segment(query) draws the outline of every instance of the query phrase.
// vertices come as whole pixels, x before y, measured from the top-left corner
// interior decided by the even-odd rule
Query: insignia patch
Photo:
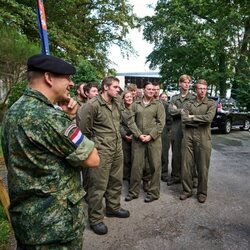
[[[84,139],[84,136],[81,132],[79,128],[78,128],[76,124],[73,124],[71,125],[66,129],[64,133],[75,145],[79,146]]]

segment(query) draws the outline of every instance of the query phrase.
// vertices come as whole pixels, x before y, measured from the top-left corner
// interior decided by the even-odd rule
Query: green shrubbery
[[[20,98],[23,93],[23,92],[27,86],[27,82],[25,81],[23,81],[16,84],[16,85],[12,87],[11,92],[8,98],[8,103],[7,101],[8,108],[15,102]]]
[[[11,233],[11,228],[10,223],[9,223],[5,214],[2,206],[0,202],[0,249],[5,249],[4,246],[5,245],[7,244]]]

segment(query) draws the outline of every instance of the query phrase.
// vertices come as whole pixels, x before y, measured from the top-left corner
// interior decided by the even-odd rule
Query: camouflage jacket
[[[8,184],[11,203],[10,208],[12,223],[17,239],[24,244],[45,244],[66,242],[75,238],[77,230],[83,230],[84,226],[83,197],[85,194],[80,181],[80,165],[88,156],[94,147],[94,144],[82,135],[80,131],[69,117],[63,111],[56,109],[50,101],[43,95],[39,92],[31,89],[26,89],[23,96],[15,103],[11,106],[4,119],[2,129],[2,143],[4,156],[8,172]]]

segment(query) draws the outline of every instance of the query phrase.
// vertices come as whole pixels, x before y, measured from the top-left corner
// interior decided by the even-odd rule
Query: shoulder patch
[[[65,130],[64,135],[66,136],[78,147],[84,139],[84,135],[81,132],[79,128],[78,128],[76,124],[72,124]]]

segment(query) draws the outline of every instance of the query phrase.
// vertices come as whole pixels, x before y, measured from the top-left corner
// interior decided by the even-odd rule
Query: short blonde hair
[[[188,74],[184,74],[182,75],[181,75],[179,79],[179,83],[182,82],[186,81],[184,80],[189,80],[191,82],[192,79],[191,76],[187,75]]]
[[[132,91],[138,90],[137,89],[137,85],[132,83],[131,83],[127,86],[127,90]]]
[[[207,86],[208,85],[206,81],[206,80],[203,79],[199,79],[196,84],[196,86],[199,84],[206,85]]]

